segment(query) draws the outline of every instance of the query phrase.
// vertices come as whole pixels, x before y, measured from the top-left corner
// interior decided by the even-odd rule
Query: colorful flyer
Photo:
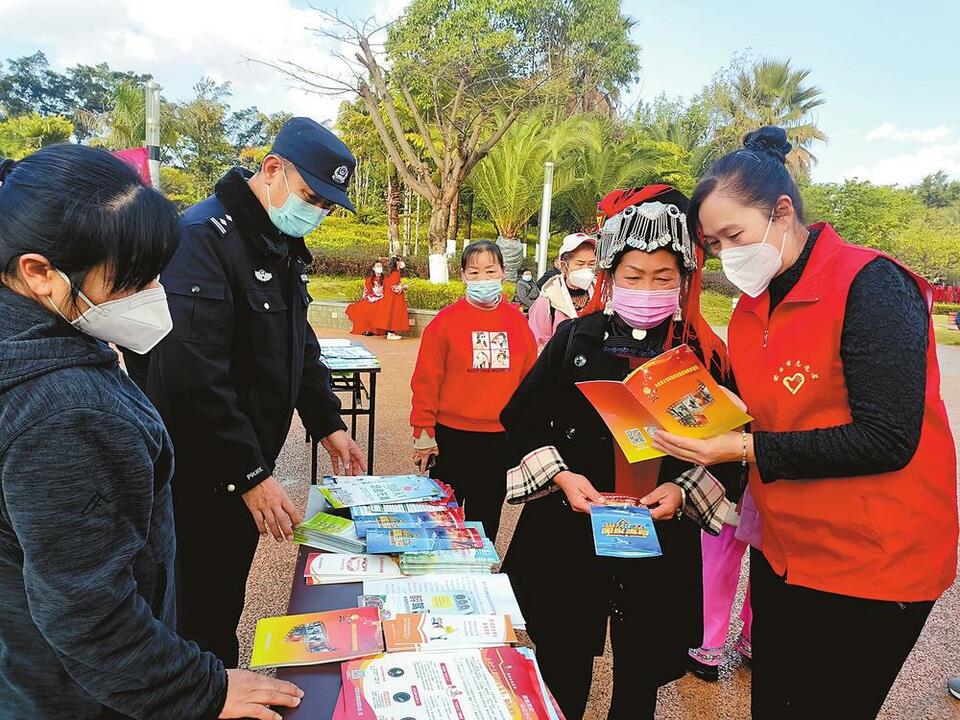
[[[623,381],[589,381],[576,384],[604,420],[629,462],[634,463],[665,455],[652,446],[651,434],[660,429],[682,436],[701,439],[713,437],[748,423],[753,419],[735,404],[720,387],[687,345],[681,345],[666,352],[642,365]]]
[[[324,612],[266,618],[259,620],[257,624],[250,667],[254,668],[318,664],[339,661],[381,653],[384,649],[379,609],[373,607],[366,607]]]
[[[321,491],[333,508],[337,509],[361,505],[431,501],[444,499],[447,495],[444,489],[435,481],[427,477],[415,475],[401,475],[397,476],[324,476],[320,482]]]
[[[368,530],[373,529],[410,529],[433,528],[464,528],[463,512],[459,509],[440,508],[431,510],[412,513],[408,512],[390,512],[373,515],[352,515],[356,526],[358,537],[365,537]]]
[[[619,505],[591,505],[591,517],[596,555],[608,557],[629,558],[654,557],[662,555],[654,524],[648,508],[641,506]]]
[[[509,617],[505,615],[446,615],[442,613],[420,614],[401,614],[382,622],[387,652],[422,651],[439,651],[500,646],[515,643],[517,638]]]
[[[346,716],[348,720],[523,720],[540,720],[558,717],[544,693],[534,661],[511,646],[432,653],[391,653],[378,657],[344,663],[341,668],[343,681]]]
[[[427,528],[423,529],[369,529],[366,536],[368,554],[385,554],[412,552],[428,552],[437,550],[476,549],[483,549],[483,537],[475,528]]]
[[[314,585],[359,582],[369,579],[402,577],[398,563],[394,558],[383,555],[373,556],[367,555],[324,553],[310,553],[307,558],[304,569],[304,575],[308,580],[308,584]]]

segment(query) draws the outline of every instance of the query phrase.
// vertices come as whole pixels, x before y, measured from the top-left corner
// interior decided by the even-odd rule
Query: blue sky
[[[940,167],[960,178],[960,5],[926,0],[910,3],[847,2],[808,0],[801,7],[782,3],[681,1],[657,4],[624,0],[624,11],[638,22],[633,35],[641,45],[642,79],[628,94],[629,100],[652,98],[661,93],[689,96],[701,88],[739,52],[790,59],[797,66],[812,69],[810,80],[822,88],[828,103],[817,111],[817,121],[831,140],[813,149],[820,161],[814,170],[814,180],[832,181],[855,175],[884,183],[910,183]],[[135,0],[45,0],[43,14],[36,11],[36,2],[0,0],[0,47],[4,58],[44,49],[55,68],[105,60],[115,67],[153,73],[169,98],[187,97],[192,84],[204,74],[233,84],[235,108],[255,104],[268,111],[284,109],[326,120],[335,115],[337,101],[294,90],[271,70],[245,62],[246,57],[269,59],[287,57],[316,68],[335,67],[329,48],[306,29],[316,18],[303,0],[171,0],[150,4]],[[313,3],[359,17],[374,13],[381,17],[396,17],[405,0],[317,0]]]

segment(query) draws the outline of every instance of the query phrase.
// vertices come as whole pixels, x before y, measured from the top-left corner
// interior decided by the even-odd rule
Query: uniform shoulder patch
[[[208,223],[216,229],[221,236],[225,236],[233,226],[233,222],[232,218],[229,214],[225,214],[221,217],[212,217],[207,220]]]

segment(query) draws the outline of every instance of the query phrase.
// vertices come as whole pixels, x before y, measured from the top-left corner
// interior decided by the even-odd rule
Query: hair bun
[[[17,161],[9,158],[0,158],[0,182],[1,184],[13,170],[17,164]]]
[[[776,157],[780,162],[785,162],[787,154],[792,150],[792,145],[787,139],[786,133],[782,128],[775,126],[765,126],[747,134],[743,142],[744,148],[756,152],[764,152]]]

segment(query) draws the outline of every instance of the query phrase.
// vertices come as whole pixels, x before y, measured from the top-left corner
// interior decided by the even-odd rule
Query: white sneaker
[[[402,336],[399,335],[391,332],[388,332],[386,336],[387,340],[401,340]]]

